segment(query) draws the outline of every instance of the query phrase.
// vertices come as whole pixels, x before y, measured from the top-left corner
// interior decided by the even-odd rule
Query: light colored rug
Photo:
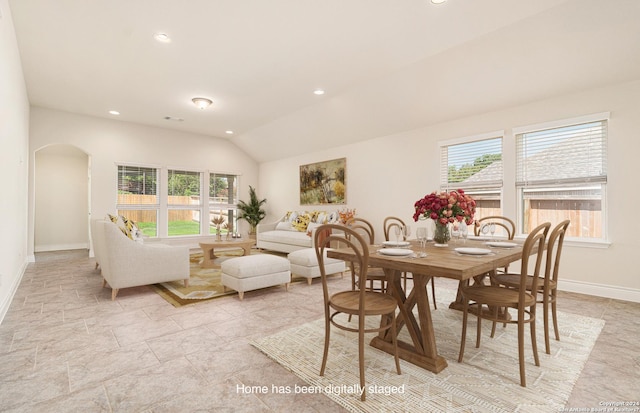
[[[438,292],[438,310],[432,311],[433,320],[439,353],[448,361],[448,367],[438,375],[401,360],[402,375],[396,374],[393,356],[366,345],[366,374],[367,400],[361,403],[359,395],[351,393],[359,386],[357,344],[357,334],[332,328],[329,358],[324,378],[319,376],[324,340],[324,319],[318,320],[255,341],[251,344],[308,383],[307,390],[319,390],[348,410],[354,412],[411,412],[415,411],[442,412],[558,412],[564,406],[604,324],[602,320],[565,313],[558,313],[561,341],[551,340],[551,355],[544,354],[544,341],[541,320],[537,327],[540,368],[534,365],[527,328],[526,364],[527,388],[520,387],[517,348],[517,333],[515,325],[499,326],[493,339],[489,337],[491,324],[485,321],[480,349],[475,348],[476,317],[470,317],[465,354],[463,363],[457,362],[461,332],[462,314],[458,311],[448,309],[448,305],[454,298],[454,291],[444,289]],[[372,393],[372,386],[376,386],[378,393]],[[407,342],[407,332],[402,329]]]
[[[201,268],[200,263],[203,257],[202,253],[195,253],[190,255],[190,277],[189,286],[185,287],[183,281],[175,281],[151,285],[152,287],[161,297],[176,307],[197,303],[226,295],[238,294],[233,290],[229,290],[225,291],[221,283],[221,264],[226,260],[237,257],[242,256],[243,252],[241,249],[230,249],[226,250],[215,251],[217,257],[214,261],[214,268]],[[293,276],[292,282],[307,281],[303,278]],[[252,255],[256,254],[267,253],[255,249],[251,251]]]

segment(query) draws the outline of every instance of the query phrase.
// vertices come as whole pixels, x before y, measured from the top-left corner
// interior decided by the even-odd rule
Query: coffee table
[[[255,242],[255,240],[248,238],[247,239],[241,238],[235,238],[237,239],[217,240],[202,242],[198,243],[203,252],[203,260],[201,263],[201,268],[214,268],[214,264],[213,260],[217,258],[214,253],[214,248],[239,248],[243,249],[243,255],[250,255],[250,251]]]

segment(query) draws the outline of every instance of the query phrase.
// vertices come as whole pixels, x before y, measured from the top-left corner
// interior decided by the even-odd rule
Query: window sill
[[[577,247],[582,248],[586,248],[605,249],[609,248],[612,244],[610,241],[600,240],[588,240],[586,239],[582,240],[574,238],[573,239],[565,238],[564,242],[564,246]],[[524,242],[527,237],[521,236],[515,237],[515,238]]]

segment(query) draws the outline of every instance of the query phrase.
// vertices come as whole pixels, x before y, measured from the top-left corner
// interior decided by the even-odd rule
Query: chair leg
[[[532,343],[532,349],[534,357],[535,365],[540,367],[540,363],[539,359],[537,346],[536,329],[536,316],[535,303],[530,310],[532,319],[530,322],[531,327],[530,328],[530,332]]]
[[[548,295],[545,295],[543,302],[543,316],[544,332],[545,350],[547,354],[551,354],[550,352],[549,329],[549,300]]]
[[[482,308],[482,303],[476,303],[477,305],[477,331],[476,348],[480,348],[481,334],[481,324],[482,316],[481,318]]]
[[[523,315],[522,317],[519,310],[519,317],[517,325],[518,325],[518,347],[519,363],[521,386],[526,388],[526,379],[524,357],[524,326]]]
[[[552,295],[552,300],[551,304],[552,308],[552,315],[555,334],[556,341],[560,341],[559,330],[558,326],[557,317],[556,294],[556,290],[553,290]]]
[[[328,314],[324,317],[326,318],[325,323],[325,339],[323,357],[320,372],[320,376],[324,376],[328,355],[329,344],[330,338],[330,325],[329,316]]]
[[[463,316],[462,325],[461,342],[460,347],[458,362],[462,362],[463,358],[466,340],[467,321],[468,315],[468,300],[463,297],[463,303],[462,312]]]
[[[494,307],[493,317],[492,328],[490,337],[493,338],[494,338],[496,327],[498,315],[498,310],[500,309],[496,306],[497,307]]]
[[[397,372],[399,376],[401,374],[401,370],[399,360],[397,341],[396,317],[395,313],[395,310],[392,314],[392,324],[391,328],[392,332],[392,336],[394,351],[394,355]]]
[[[120,290],[116,288],[112,288],[112,301],[114,301],[119,291]]]
[[[359,346],[359,368],[360,384],[360,388],[362,392],[361,397],[361,402],[366,400],[365,380],[364,357],[364,317],[359,317],[359,340],[358,338]]]

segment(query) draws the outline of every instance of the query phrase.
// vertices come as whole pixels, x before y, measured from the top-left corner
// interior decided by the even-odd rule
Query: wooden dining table
[[[485,276],[521,258],[523,242],[514,241],[518,245],[510,248],[497,248],[486,245],[487,240],[468,240],[464,243],[450,243],[445,247],[436,247],[431,243],[423,250],[414,240],[409,247],[417,254],[413,256],[395,256],[385,255],[379,252],[383,247],[379,245],[369,245],[369,266],[384,268],[388,285],[387,292],[398,300],[399,314],[396,318],[397,334],[405,327],[408,331],[412,342],[398,341],[398,354],[402,359],[433,372],[438,373],[447,367],[447,361],[437,353],[436,336],[433,326],[429,301],[426,286],[431,277],[444,277],[466,282],[471,279],[481,282]],[[393,355],[393,349],[391,331],[382,332],[371,341],[370,345]],[[352,250],[345,248],[327,250],[327,256],[347,261],[355,261],[356,257]],[[459,247],[491,249],[491,253],[484,255],[463,255],[454,250]],[[402,288],[401,277],[402,272],[411,272],[413,276],[413,286],[408,293]],[[416,256],[421,252],[426,252],[428,256],[421,258]]]

